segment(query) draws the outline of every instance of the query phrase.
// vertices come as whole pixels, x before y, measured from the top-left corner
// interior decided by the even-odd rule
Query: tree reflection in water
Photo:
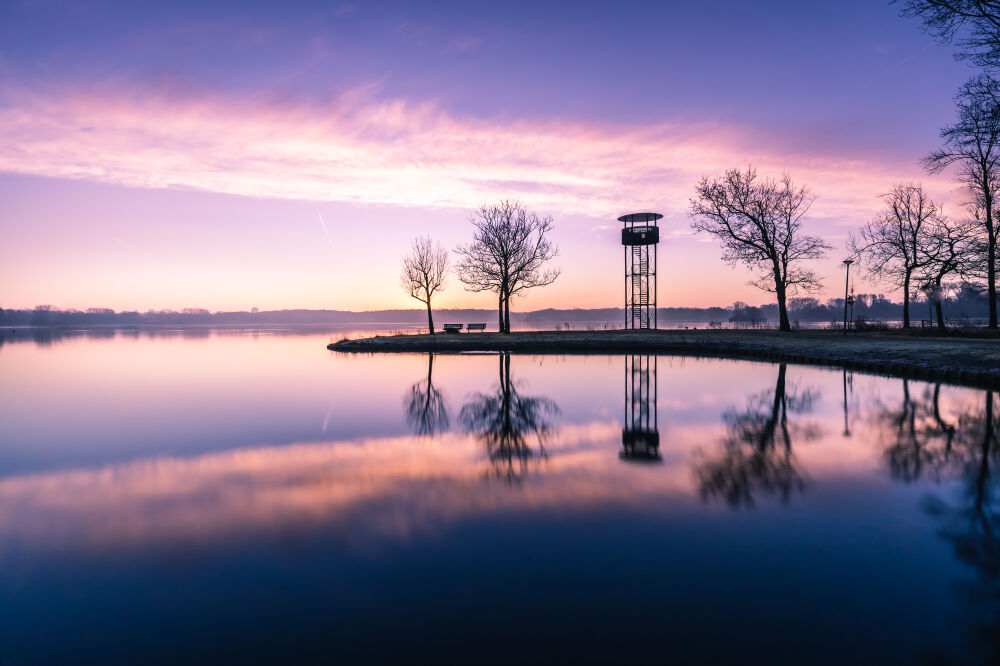
[[[490,462],[489,477],[501,478],[508,482],[519,482],[527,471],[531,461],[546,458],[545,443],[554,431],[546,417],[557,415],[559,411],[555,402],[545,397],[529,397],[520,395],[510,375],[510,353],[503,352],[499,356],[499,385],[493,394],[475,393],[461,409],[459,418],[464,427],[484,445]],[[532,436],[537,440],[537,457],[528,440]]]
[[[945,419],[940,404],[941,384],[928,387],[918,399],[912,396],[909,383],[904,380],[902,401],[898,408],[880,407],[874,420],[880,428],[886,462],[892,477],[903,482],[913,482],[922,479],[959,482],[950,500],[936,494],[927,496],[924,501],[924,509],[939,521],[941,537],[950,543],[957,557],[972,568],[976,577],[955,583],[955,588],[976,620],[970,626],[973,641],[986,652],[983,663],[1000,663],[1000,540],[998,534],[996,467],[999,458],[998,443],[997,401],[992,391],[984,392],[982,399],[964,408],[955,416]]]
[[[893,477],[904,482],[915,481],[929,474],[937,477],[947,463],[952,451],[957,426],[944,420],[940,407],[940,384],[925,390],[921,399],[914,399],[911,394],[910,381],[903,379],[902,383],[903,399],[898,408],[880,406],[875,412],[875,421],[888,467]]]
[[[427,374],[426,378],[413,384],[404,396],[404,403],[406,410],[406,421],[418,436],[431,436],[448,430],[450,424],[444,397],[441,391],[434,387],[432,378],[434,353],[427,353]]]
[[[793,389],[786,390],[786,364],[778,366],[778,373],[774,389],[761,392],[748,398],[746,410],[731,410],[724,413],[723,418],[728,432],[722,443],[721,454],[702,458],[695,463],[695,473],[701,496],[705,499],[721,498],[732,507],[753,507],[755,493],[776,494],[786,503],[793,493],[804,488],[805,482],[797,466],[792,447],[793,437],[808,440],[819,436],[818,425],[797,425],[789,423],[789,414],[809,413],[818,395],[808,389],[800,394]]]
[[[960,501],[954,507],[932,499],[927,502],[927,509],[941,518],[944,526],[940,534],[953,545],[956,555],[976,571],[975,579],[959,582],[955,588],[980,620],[973,630],[974,637],[987,649],[990,663],[1000,663],[1000,541],[997,536],[998,521],[995,506],[997,495],[994,471],[998,456],[998,437],[994,395],[991,391],[986,393],[984,409],[978,414],[965,414],[958,420],[954,461],[964,483]]]
[[[882,425],[883,437],[889,441],[884,453],[892,477],[908,483],[923,478],[958,481],[960,485],[950,501],[938,495],[930,495],[924,499],[924,509],[940,521],[940,536],[951,544],[957,557],[973,569],[976,577],[956,583],[955,588],[976,619],[970,627],[973,641],[986,651],[984,663],[1000,663],[1000,540],[998,536],[996,473],[998,455],[998,429],[996,400],[993,391],[984,392],[983,402],[977,401],[950,420],[943,417],[940,405],[940,384],[923,392],[922,399],[913,399],[905,380],[902,404],[896,409],[883,408],[875,421]]]

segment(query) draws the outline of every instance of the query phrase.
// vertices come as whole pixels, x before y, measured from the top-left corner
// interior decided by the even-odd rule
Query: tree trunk
[[[508,293],[504,300],[504,319],[505,333],[510,334],[510,316],[509,303],[510,297]]]
[[[498,299],[498,329],[500,333],[505,333],[504,324],[503,309],[504,301],[504,297],[503,290],[500,289]]]
[[[910,329],[910,317],[909,313],[910,297],[910,274],[908,273],[904,276],[903,290],[904,288],[903,301],[903,329]]]
[[[942,303],[940,299],[935,301],[935,309],[938,327],[942,330],[946,330],[946,327],[943,315],[943,307]]]
[[[430,298],[426,301],[428,321],[428,326],[430,334],[434,335],[435,331],[432,314]]]
[[[988,209],[987,213],[988,233],[987,274],[989,309],[989,328],[994,329],[998,328],[997,301],[996,270],[996,256],[997,240],[995,230],[993,227],[992,214]]]
[[[779,331],[790,332],[791,328],[788,316],[786,302],[786,295],[785,286],[777,271],[775,271],[775,291],[778,303],[779,317]]]

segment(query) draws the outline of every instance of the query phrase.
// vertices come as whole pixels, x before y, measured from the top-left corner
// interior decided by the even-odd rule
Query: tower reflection
[[[657,357],[649,355],[632,355],[625,356],[625,412],[624,427],[622,431],[622,450],[619,455],[622,460],[642,462],[660,462],[657,404]]]

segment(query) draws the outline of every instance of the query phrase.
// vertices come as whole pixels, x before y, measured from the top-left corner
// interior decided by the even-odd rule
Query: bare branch
[[[433,319],[431,312],[431,301],[435,293],[439,293],[445,289],[449,264],[448,252],[438,243],[434,243],[428,235],[413,239],[410,251],[403,259],[400,281],[403,288],[411,297],[425,304],[427,308],[430,333],[434,333]]]
[[[903,290],[903,327],[909,327],[909,304],[916,285],[917,273],[931,268],[942,250],[934,244],[935,230],[947,228],[948,223],[941,213],[940,206],[928,198],[920,184],[896,184],[889,193],[882,195],[885,207],[860,229],[856,235],[852,234],[848,243],[851,253],[858,257],[862,270],[875,279],[891,283]]]
[[[932,173],[937,173],[948,167],[954,167],[956,179],[970,189],[979,212],[973,219],[979,222],[979,232],[983,240],[981,256],[987,287],[990,328],[998,328],[996,269],[996,258],[1000,227],[996,214],[998,190],[1000,186],[1000,83],[984,73],[970,79],[960,90],[955,99],[958,113],[957,122],[941,130],[943,147],[923,158],[924,166]]]
[[[802,234],[804,219],[815,197],[807,188],[795,186],[787,173],[779,180],[759,178],[756,171],[751,165],[745,171],[730,169],[720,178],[702,178],[690,203],[692,226],[696,231],[710,233],[721,242],[724,260],[733,265],[740,264],[758,272],[758,277],[750,283],[777,296],[782,330],[790,330],[785,303],[787,294],[817,289],[821,283],[813,272],[802,267],[801,262],[822,257],[830,247],[819,238]]]
[[[501,305],[501,332],[509,332],[509,302],[512,297],[529,289],[553,283],[560,273],[559,268],[545,269],[545,265],[558,254],[558,249],[547,237],[553,226],[553,219],[527,211],[518,200],[504,200],[496,204],[483,206],[470,218],[474,228],[473,242],[455,248],[460,260],[457,265],[459,278],[470,292],[492,291],[498,294]]]
[[[959,49],[956,53],[956,58],[967,60],[980,67],[993,68],[1000,66],[1000,2],[993,0],[903,0],[902,15],[922,19],[924,30],[942,44],[954,43]]]

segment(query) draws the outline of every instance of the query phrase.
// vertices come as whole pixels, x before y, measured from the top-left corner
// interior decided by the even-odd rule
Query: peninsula
[[[900,377],[1000,389],[1000,338],[988,335],[982,330],[968,334],[932,335],[900,330],[843,333],[836,331],[799,331],[788,333],[760,330],[695,330],[538,331],[513,332],[509,334],[487,333],[435,334],[378,336],[330,342],[328,350],[352,353],[442,352],[449,353],[495,351],[548,354],[601,353],[649,353],[742,359],[754,359],[830,366]]]

